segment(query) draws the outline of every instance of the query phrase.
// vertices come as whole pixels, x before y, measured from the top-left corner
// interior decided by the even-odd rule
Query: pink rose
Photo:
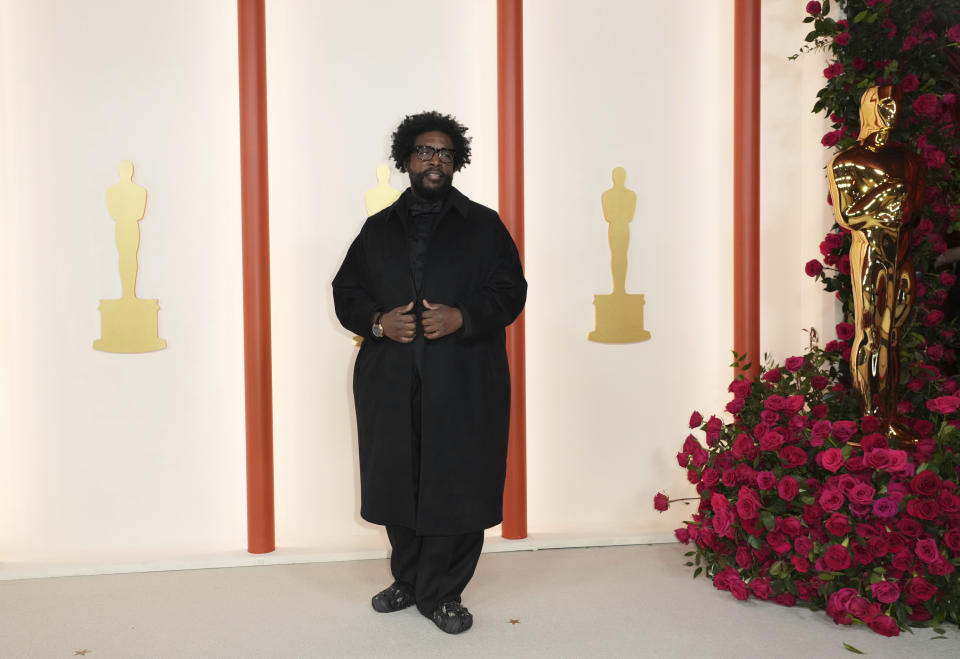
[[[811,277],[815,277],[822,273],[823,269],[823,265],[816,259],[812,259],[806,263],[805,268],[805,273]]]
[[[790,476],[785,476],[778,484],[778,495],[785,501],[790,502],[796,497],[799,491],[799,486],[796,480]]]
[[[658,511],[662,512],[667,510],[669,507],[669,502],[668,497],[661,493],[657,493],[654,498],[654,508]]]
[[[890,497],[883,497],[873,501],[873,511],[874,515],[880,518],[885,519],[891,518],[897,514],[899,507],[899,505],[897,501]]]

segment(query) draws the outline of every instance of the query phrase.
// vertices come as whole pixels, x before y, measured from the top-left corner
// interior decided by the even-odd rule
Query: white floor
[[[960,657],[960,630],[948,627],[946,640],[930,640],[936,634],[927,628],[889,640],[863,628],[838,627],[823,614],[756,601],[738,602],[702,578],[694,580],[684,562],[682,545],[668,544],[485,554],[463,599],[475,616],[474,628],[458,636],[445,635],[414,610],[378,615],[369,607],[369,597],[390,581],[386,560],[376,560],[24,580],[0,582],[0,655],[3,659],[87,656],[93,659],[261,657],[447,657],[508,658],[679,657],[705,658],[853,657],[845,642],[872,657]]]

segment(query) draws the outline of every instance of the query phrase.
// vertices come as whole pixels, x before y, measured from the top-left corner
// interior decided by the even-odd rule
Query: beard
[[[445,197],[452,186],[453,175],[447,175],[439,169],[430,169],[417,173],[410,172],[410,183],[414,193],[423,200],[428,201],[436,201]],[[444,178],[435,186],[426,184],[425,179],[426,175],[431,172],[439,172]]]

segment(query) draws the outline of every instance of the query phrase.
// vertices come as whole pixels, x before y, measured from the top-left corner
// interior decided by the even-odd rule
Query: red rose
[[[919,87],[919,80],[915,74],[911,73],[903,78],[900,83],[903,92],[907,93],[911,92],[915,90]]]
[[[727,403],[725,407],[726,411],[731,414],[736,415],[740,413],[744,408],[746,403],[745,399],[741,398],[735,398]]]
[[[960,527],[955,527],[946,531],[943,537],[943,541],[947,548],[953,552],[956,553],[960,552]]]
[[[907,592],[909,596],[921,602],[927,601],[933,597],[937,591],[937,587],[920,577],[915,577],[907,584]]]
[[[712,492],[710,498],[710,507],[715,512],[725,511],[730,509],[730,504],[728,499],[722,494],[718,492]]]
[[[688,544],[690,539],[690,535],[689,530],[685,527],[679,528],[674,531],[677,540],[683,544]]]
[[[932,563],[941,557],[935,540],[931,538],[922,538],[916,542],[915,552],[918,558],[927,563]]]
[[[873,514],[878,517],[884,519],[892,517],[896,515],[899,509],[899,505],[897,501],[891,497],[883,497],[873,501]]]
[[[811,567],[810,562],[807,558],[798,554],[795,554],[791,556],[790,560],[794,568],[799,572],[803,574],[807,573]]]
[[[691,416],[689,422],[689,428],[696,428],[700,426],[702,422],[702,416],[698,411],[694,411]]]
[[[821,144],[826,147],[831,147],[837,144],[841,138],[844,131],[840,130],[835,130],[827,133],[822,136],[821,140]]]
[[[899,636],[899,627],[893,618],[884,614],[877,615],[873,620],[868,622],[868,626],[875,632],[888,637]]]
[[[915,493],[924,496],[934,496],[939,489],[942,481],[935,473],[929,470],[924,470],[912,478],[910,482],[910,488]]]
[[[661,493],[657,493],[654,498],[654,508],[658,511],[662,512],[667,510],[669,507],[669,502],[668,497]]]
[[[791,445],[780,449],[779,456],[785,467],[790,468],[794,468],[805,464],[807,460],[807,455],[803,450],[795,446]]]
[[[831,79],[843,73],[843,65],[839,62],[835,62],[827,67],[823,72],[826,79]]]
[[[774,368],[767,371],[763,374],[762,379],[767,382],[775,383],[780,381],[781,377],[780,372],[778,368]]]
[[[837,338],[843,341],[847,341],[853,338],[855,334],[855,327],[850,323],[843,322],[836,325]]]
[[[808,556],[814,547],[814,541],[808,536],[800,536],[795,539],[794,544],[795,551],[802,556]]]
[[[736,506],[737,512],[741,518],[748,519],[753,519],[757,517],[761,508],[761,503],[759,498],[753,490],[745,486],[741,486],[739,492]]]
[[[834,513],[825,523],[824,525],[828,532],[836,536],[844,536],[851,531],[851,527],[848,518],[842,514]]]
[[[815,277],[823,272],[823,266],[817,259],[812,259],[806,263],[805,268],[805,273],[811,277]]]
[[[850,567],[851,563],[851,559],[848,549],[840,545],[831,545],[827,550],[823,556],[823,561],[829,571],[841,571]]]
[[[756,473],[756,480],[758,488],[762,490],[770,490],[776,483],[776,476],[770,471],[761,471]]]
[[[838,488],[828,487],[823,489],[819,497],[819,503],[821,508],[825,511],[833,511],[839,509],[843,504],[845,499],[843,494]]]
[[[919,96],[914,102],[912,106],[914,112],[929,117],[936,118],[941,112],[941,106],[939,98],[936,94],[930,93]]]
[[[867,484],[860,482],[855,485],[847,494],[848,499],[852,504],[867,505],[872,506],[873,501],[873,497],[876,492],[874,488]]]
[[[960,511],[960,497],[957,496],[949,492],[943,491],[939,494],[938,501],[940,507],[944,512],[953,513]]]
[[[750,583],[750,590],[756,597],[762,600],[766,600],[773,596],[773,591],[769,579],[760,577],[761,578],[754,578]]]
[[[945,395],[926,401],[927,408],[931,411],[940,414],[951,414],[960,408],[960,397],[949,395]]]
[[[802,357],[791,357],[786,359],[785,363],[785,367],[790,373],[795,373],[803,367],[805,359]]]
[[[719,482],[719,472],[715,469],[711,467],[704,468],[701,478],[701,481],[705,487],[712,488]]]
[[[749,589],[743,580],[738,577],[730,580],[729,585],[729,589],[736,599],[743,601],[749,599]]]
[[[819,16],[822,10],[821,2],[814,0],[810,0],[812,1],[808,2],[805,9],[807,13],[813,16]]]
[[[951,574],[954,572],[955,568],[952,563],[948,562],[941,557],[931,563],[928,567],[930,574],[937,576],[946,576]]]
[[[881,581],[871,585],[871,593],[874,599],[885,604],[891,604],[899,598],[900,594],[900,587],[895,581]]]
[[[778,484],[778,495],[785,501],[790,502],[796,497],[799,492],[799,486],[796,480],[790,476],[785,476]]]
[[[939,507],[935,501],[931,499],[911,499],[907,504],[906,509],[908,514],[919,519],[928,520],[934,520],[940,513]]]
[[[943,321],[944,317],[944,312],[938,309],[929,312],[924,319],[924,324],[929,327],[934,326],[939,324]]]
[[[849,43],[850,39],[850,34],[846,32],[842,32],[834,37],[834,43],[839,46],[845,46]]]
[[[712,527],[719,537],[724,537],[728,534],[735,519],[734,514],[729,510],[721,510],[716,512],[712,520]]]
[[[804,522],[809,526],[814,526],[822,519],[824,512],[820,506],[816,504],[804,505],[803,516]],[[841,503],[842,501],[842,494],[841,496]]]
[[[838,442],[845,443],[857,432],[857,422],[840,420],[833,423],[832,428],[832,435]]]
[[[825,469],[835,474],[843,464],[844,460],[841,450],[837,448],[832,448],[819,452],[816,457],[816,462]]]
[[[947,29],[946,34],[949,39],[954,42],[960,42],[960,24],[955,24]],[[809,11],[809,4],[808,6],[808,13]]]
[[[772,531],[767,534],[766,541],[777,554],[781,555],[786,553],[791,549],[792,545],[788,536],[780,531]]]

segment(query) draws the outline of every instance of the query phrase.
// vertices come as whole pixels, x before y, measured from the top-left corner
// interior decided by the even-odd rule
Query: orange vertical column
[[[524,243],[523,219],[524,199],[523,172],[523,77],[522,0],[498,0],[497,10],[498,66],[499,176],[499,210],[505,224],[511,233],[523,259]],[[515,323],[507,329],[506,338],[511,374],[511,414],[503,513],[502,536],[509,539],[521,539],[527,536],[525,432],[526,428],[525,381],[524,315],[522,313]]]
[[[750,377],[757,377],[760,365],[759,265],[760,251],[759,243],[760,233],[759,211],[760,175],[760,0],[735,0],[734,105],[734,348],[738,354],[746,353],[752,366],[749,372]]]
[[[238,0],[240,135],[241,141],[242,231],[246,435],[248,534],[248,552],[258,554],[275,550],[273,466],[269,233],[266,86],[264,0]]]

